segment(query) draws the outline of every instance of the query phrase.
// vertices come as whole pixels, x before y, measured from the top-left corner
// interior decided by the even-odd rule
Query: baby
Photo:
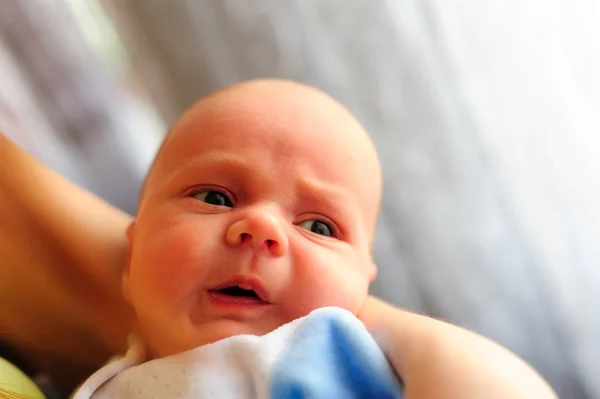
[[[114,387],[122,374],[148,363],[166,372],[175,364],[194,364],[182,373],[200,373],[199,359],[220,361],[221,351],[244,351],[241,344],[224,346],[241,336],[253,340],[253,356],[269,358],[284,352],[274,349],[278,341],[290,335],[307,316],[316,335],[320,321],[367,334],[364,325],[374,334],[391,364],[390,372],[373,364],[385,357],[359,361],[382,376],[398,375],[403,383],[405,397],[503,397],[552,397],[551,391],[538,376],[518,359],[485,339],[444,323],[403,312],[368,296],[368,286],[377,274],[371,253],[381,196],[381,173],[376,151],[364,129],[339,103],[315,89],[287,81],[257,80],[228,87],[198,102],[181,117],[166,137],[149,172],[142,191],[136,221],[128,228],[129,256],[123,279],[123,292],[137,315],[136,339],[127,355],[97,372],[80,388],[75,398],[125,396]],[[401,391],[384,380],[390,389],[380,397],[399,397]],[[505,366],[515,377],[494,375]],[[257,374],[270,372],[268,366],[264,369],[253,359]],[[275,397],[273,392],[255,392],[249,396]],[[210,384],[210,371],[201,383]],[[146,373],[135,378],[157,378]],[[480,367],[489,362],[497,362],[491,367]]]

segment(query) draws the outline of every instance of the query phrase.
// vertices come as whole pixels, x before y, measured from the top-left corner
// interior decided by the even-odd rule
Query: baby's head
[[[136,220],[128,230],[130,253],[122,287],[138,318],[138,333],[157,356],[166,356],[234,335],[245,334],[262,335],[319,307],[337,306],[358,314],[377,270],[370,253],[381,193],[381,173],[375,149],[361,125],[336,101],[315,89],[291,82],[264,80],[239,84],[213,94],[192,106],[173,127],[164,142],[146,179]]]

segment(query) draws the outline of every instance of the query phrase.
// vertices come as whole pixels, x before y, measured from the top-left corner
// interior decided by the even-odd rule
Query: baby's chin
[[[150,346],[150,357],[155,358],[164,357],[191,350],[202,346],[211,344],[233,336],[245,335],[262,336],[276,329],[280,325],[274,324],[271,326],[266,324],[256,325],[238,321],[225,319],[207,322],[196,326],[185,334],[175,338],[169,343],[163,340],[155,342],[153,346],[151,340],[146,340],[146,345]]]

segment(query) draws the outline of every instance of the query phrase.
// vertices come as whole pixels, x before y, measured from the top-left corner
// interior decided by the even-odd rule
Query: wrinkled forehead
[[[257,112],[227,112],[230,110],[220,110],[221,112],[205,115],[189,121],[171,134],[170,141],[163,148],[163,166],[174,167],[185,159],[213,151],[225,151],[242,154],[259,153],[266,157],[272,158],[284,165],[289,161],[304,159],[314,164],[315,168],[326,170],[333,164],[343,164],[347,167],[357,166],[364,161],[364,140],[358,140],[358,131],[352,131],[350,127],[332,123],[309,116],[303,117],[280,113],[269,113],[264,110],[257,110]]]
[[[210,151],[226,151],[243,155],[268,158],[280,167],[305,161],[314,171],[329,175],[344,184],[346,179],[360,181],[363,174],[366,180],[373,180],[373,174],[379,174],[379,167],[375,151],[361,125],[347,114],[329,104],[327,108],[322,105],[316,109],[315,104],[284,99],[277,101],[230,101],[213,104],[208,107],[199,107],[187,116],[172,133],[170,139],[163,149],[165,166],[172,168],[185,160]]]

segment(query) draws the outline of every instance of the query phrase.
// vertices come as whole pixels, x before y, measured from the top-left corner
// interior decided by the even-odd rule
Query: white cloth
[[[401,396],[400,387],[382,352],[360,321],[349,312],[336,308],[321,308],[306,316],[287,324],[264,336],[239,335],[168,357],[147,361],[143,347],[138,341],[134,343],[124,357],[110,363],[93,374],[76,392],[74,399],[147,398],[244,398],[299,397],[326,397],[397,398]]]

